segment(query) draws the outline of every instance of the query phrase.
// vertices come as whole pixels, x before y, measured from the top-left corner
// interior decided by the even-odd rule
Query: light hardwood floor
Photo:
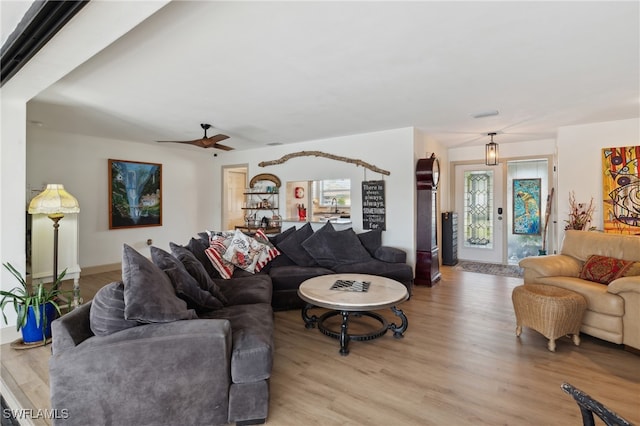
[[[515,320],[511,300],[511,290],[521,283],[521,279],[462,272],[449,267],[443,267],[443,280],[433,288],[417,287],[412,298],[401,306],[410,321],[404,339],[394,339],[390,333],[374,341],[350,343],[350,356],[343,357],[338,354],[338,342],[323,335],[317,329],[305,330],[299,311],[277,312],[275,316],[275,357],[271,383],[270,410],[267,425],[581,425],[582,421],[576,403],[559,388],[566,381],[583,390],[632,422],[640,425],[640,356],[628,352],[617,346],[582,334],[582,344],[576,348],[568,337],[559,339],[555,353],[548,352],[545,338],[534,331],[526,328],[520,338],[515,337]],[[0,348],[2,381],[15,395],[24,408],[39,409],[50,408],[47,367],[50,347],[16,351],[3,344]],[[119,275],[83,277],[81,284],[85,299],[93,291]],[[388,320],[397,322],[397,318],[389,311]],[[34,424],[50,424],[37,418]]]

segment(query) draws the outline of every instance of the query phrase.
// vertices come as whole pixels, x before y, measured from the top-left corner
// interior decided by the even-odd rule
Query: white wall
[[[592,196],[596,207],[591,225],[603,230],[602,205],[603,196],[602,189],[602,149],[608,147],[640,146],[640,118],[634,119],[595,123],[585,125],[561,127],[558,133],[558,182],[556,196],[558,208],[558,243],[562,240],[564,233],[564,220],[568,218],[569,208],[568,196],[571,191],[575,192],[576,201],[588,203]]]
[[[127,243],[145,255],[150,256],[146,240],[151,238],[154,245],[167,250],[171,241],[181,244],[187,243],[190,237],[212,225],[214,212],[219,217],[221,197],[211,197],[211,187],[219,182],[220,174],[212,174],[213,155],[211,151],[199,148],[176,145],[160,145],[105,139],[75,134],[54,132],[30,126],[28,130],[27,159],[27,187],[40,188],[47,183],[60,183],[78,199],[81,211],[78,216],[79,223],[80,257],[80,268],[121,262],[122,243]],[[109,230],[108,181],[108,159],[162,163],[163,226],[149,227]],[[64,227],[64,218],[59,225]]]
[[[279,177],[285,189],[286,182],[340,178],[350,178],[352,183],[352,205],[361,206],[361,181],[366,180],[384,180],[386,195],[386,232],[383,232],[383,243],[406,250],[408,262],[413,263],[415,256],[414,230],[415,194],[414,128],[399,129],[319,140],[304,142],[248,151],[230,152],[219,153],[214,162],[214,176],[217,181],[222,174],[222,165],[245,163],[249,164],[249,178],[261,173],[271,173]],[[262,161],[276,160],[287,154],[302,151],[314,151],[314,150],[364,161],[391,172],[386,176],[352,164],[320,157],[297,157],[279,165],[264,167],[257,165]],[[362,232],[362,210],[353,206],[350,214],[355,232]],[[217,183],[212,186],[211,196],[215,199],[220,199],[221,185]],[[221,222],[220,211],[215,211],[213,225],[219,229]],[[286,191],[281,190],[279,206],[286,206]]]
[[[132,28],[166,4],[168,0],[151,1],[128,5],[126,14],[122,14],[120,5],[113,2],[91,2],[58,33],[1,88],[2,107],[0,111],[2,125],[0,143],[0,184],[2,191],[0,195],[0,258],[3,262],[10,262],[21,271],[25,271],[25,180],[26,104],[34,96]],[[0,344],[14,339],[17,335],[14,330],[16,314],[7,309],[8,327],[0,328]],[[15,281],[3,270],[0,274],[0,288],[7,291],[14,286]]]

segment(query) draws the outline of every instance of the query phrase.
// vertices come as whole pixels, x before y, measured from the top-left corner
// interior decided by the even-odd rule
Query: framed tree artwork
[[[513,179],[513,212],[512,210],[513,226],[512,233],[522,235],[541,235],[541,229],[540,211],[541,205],[541,178],[533,179]]]
[[[162,226],[162,164],[109,159],[109,229],[131,228],[135,227]]]

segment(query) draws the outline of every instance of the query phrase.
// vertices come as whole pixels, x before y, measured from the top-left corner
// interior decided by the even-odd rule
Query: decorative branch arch
[[[275,160],[259,162],[258,166],[263,167],[281,164],[293,158],[307,156],[313,156],[327,158],[338,161],[342,161],[364,167],[375,172],[385,175],[390,175],[389,171],[381,169],[376,166],[358,159],[354,159],[342,156],[339,156],[319,151],[302,151],[285,155],[279,159]]]

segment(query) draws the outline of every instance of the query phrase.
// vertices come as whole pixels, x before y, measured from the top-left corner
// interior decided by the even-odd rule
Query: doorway
[[[491,263],[504,263],[504,258],[505,212],[503,200],[504,188],[503,169],[502,165],[494,166],[487,166],[483,164],[457,164],[455,168],[455,206],[459,214],[458,227],[458,259]]]
[[[549,166],[550,158],[534,158],[508,160],[496,166],[486,166],[482,164],[455,164],[455,209],[458,213],[458,258],[462,260],[504,264],[516,264],[525,257],[538,255],[542,248],[543,238],[550,242],[553,231],[551,226],[546,227],[546,221],[549,220],[547,207],[551,178]],[[528,204],[523,203],[526,198]]]
[[[223,229],[230,230],[234,230],[236,226],[243,226],[245,222],[243,206],[245,199],[244,193],[246,192],[248,171],[248,165],[236,165],[234,166],[223,166],[222,171],[223,176],[222,185],[222,216],[221,221]]]

